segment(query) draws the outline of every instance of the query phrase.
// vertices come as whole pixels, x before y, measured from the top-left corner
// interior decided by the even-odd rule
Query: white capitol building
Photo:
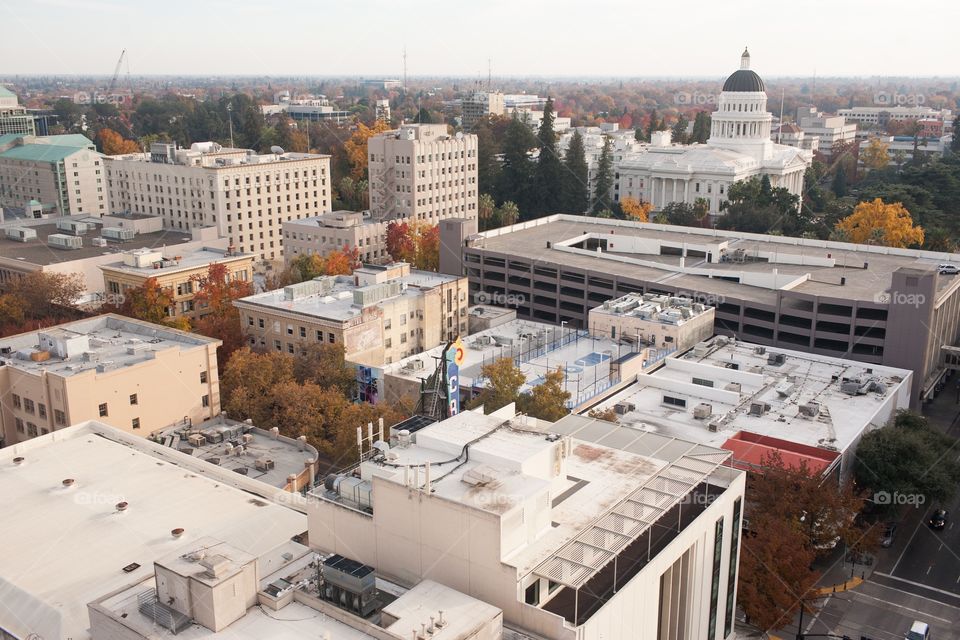
[[[717,110],[712,114],[711,135],[706,144],[670,145],[670,131],[655,132],[653,142],[641,152],[624,157],[618,166],[620,198],[629,197],[652,203],[657,211],[672,202],[694,203],[699,197],[709,201],[711,214],[718,214],[732,183],[760,175],[768,174],[772,187],[784,187],[798,196],[803,189],[803,176],[812,159],[810,151],[771,142],[772,114],[767,111],[767,97],[763,81],[757,73],[750,69],[750,54],[745,50],[741,58],[741,67],[727,78],[719,97]]]

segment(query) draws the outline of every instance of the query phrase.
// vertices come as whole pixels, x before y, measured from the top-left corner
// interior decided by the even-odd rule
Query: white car
[[[905,640],[930,640],[929,625],[926,623],[918,621],[914,621],[910,630],[905,637]]]
[[[938,267],[938,273],[946,275],[954,275],[960,273],[960,269],[957,265],[951,264],[939,264]]]

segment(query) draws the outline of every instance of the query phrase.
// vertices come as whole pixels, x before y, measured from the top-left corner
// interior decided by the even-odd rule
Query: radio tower
[[[403,90],[405,94],[407,90],[407,55],[406,48],[404,45],[403,52]]]

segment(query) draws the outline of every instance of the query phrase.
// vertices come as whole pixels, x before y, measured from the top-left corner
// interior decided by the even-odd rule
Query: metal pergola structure
[[[641,448],[651,450],[676,450],[677,445],[684,445],[678,455],[644,484],[598,517],[550,557],[533,569],[533,575],[575,590],[574,603],[574,621],[578,620],[579,590],[610,563],[614,563],[614,590],[616,590],[617,560],[619,555],[717,470],[733,454],[725,450],[646,432],[637,432],[632,445],[641,444]],[[569,435],[582,440],[582,429],[575,427]],[[651,552],[652,535],[648,540],[648,556]],[[620,447],[630,451],[639,448],[635,446]],[[578,416],[584,426],[590,426],[583,417]],[[677,524],[678,528],[682,525],[680,511]],[[604,439],[587,438],[594,442]]]

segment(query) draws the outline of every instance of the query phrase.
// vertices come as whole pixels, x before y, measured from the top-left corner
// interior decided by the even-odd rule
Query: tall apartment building
[[[240,311],[241,326],[252,348],[270,349],[295,353],[309,343],[325,342],[344,345],[346,359],[357,364],[379,366],[434,347],[467,333],[467,278],[413,270],[406,262],[383,266],[368,266],[356,270],[353,276],[327,276],[237,300],[234,304]]]
[[[108,314],[0,339],[0,419],[5,447],[83,421],[96,419],[127,432],[143,436],[186,418],[198,423],[219,413],[220,402],[216,350],[221,341],[115,315]]]
[[[446,124],[405,124],[398,129],[374,136],[368,140],[370,210],[375,219],[402,219],[434,225],[443,219],[452,217],[477,218],[477,136],[473,134],[448,134]]]
[[[23,209],[38,203],[45,213],[61,216],[84,214],[103,215],[109,212],[103,157],[97,150],[92,141],[81,135],[41,136],[9,134],[0,136],[0,207]]]
[[[771,346],[913,370],[912,407],[933,396],[950,369],[960,369],[960,277],[937,272],[939,263],[960,264],[960,255],[706,229],[600,219],[562,214],[462,238],[453,220],[441,227],[441,244],[460,248],[463,272],[469,277],[471,293],[513,300],[519,318],[585,327],[590,310],[610,299],[630,293],[651,293],[687,297],[716,307],[715,325],[717,333]],[[444,263],[444,272],[451,272],[449,255]]]
[[[316,216],[283,222],[284,257],[287,264],[301,255],[318,255],[323,256],[334,250],[346,251],[356,248],[363,263],[370,264],[380,264],[391,261],[386,246],[387,221],[373,219],[369,212],[336,211]]]
[[[170,143],[154,143],[150,152],[107,157],[106,164],[111,210],[161,216],[166,228],[188,230],[197,227],[213,226],[241,253],[253,253],[263,260],[282,260],[282,222],[331,211],[330,157],[326,155],[284,152],[280,153],[258,154],[251,150],[221,148],[216,142],[193,143],[190,149],[181,149]]]
[[[193,278],[205,278],[212,264],[223,264],[227,270],[227,278],[252,283],[254,255],[247,253],[242,253],[205,246],[187,251],[180,250],[176,247],[158,249],[144,248],[123,252],[121,260],[100,265],[103,274],[104,288],[108,300],[120,300],[128,289],[142,286],[151,278],[155,279],[159,287],[170,292],[173,297],[171,306],[167,310],[168,317],[186,316],[195,318],[204,315],[204,309],[195,306],[194,297],[197,292],[197,285]]]
[[[26,135],[36,135],[36,129],[34,116],[28,112],[26,108],[19,105],[18,98],[14,93],[0,85],[0,136],[7,134]]]
[[[505,106],[504,101],[504,95],[500,92],[490,92],[478,91],[463,97],[461,101],[462,111],[462,126],[464,130],[469,130],[479,121],[488,115],[503,115]]]

